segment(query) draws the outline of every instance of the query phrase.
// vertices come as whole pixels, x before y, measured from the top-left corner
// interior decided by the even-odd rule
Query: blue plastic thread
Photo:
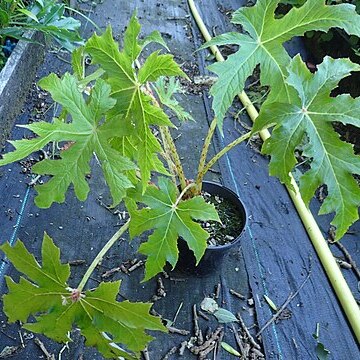
[[[31,187],[29,186],[28,185],[25,195],[23,199],[22,204],[19,215],[18,215],[16,223],[11,237],[9,241],[9,243],[12,247],[15,242],[20,225],[23,218],[24,211],[29,198],[30,191]],[[7,258],[5,255],[0,266],[0,287],[3,281],[8,263],[6,262]]]
[[[265,277],[262,268],[260,264],[260,259],[257,247],[253,237],[252,232],[249,225],[247,227],[250,236],[253,249],[256,257],[256,261],[261,278],[261,282],[263,289],[265,295],[268,296],[268,290],[266,284],[264,280]],[[227,152],[225,155],[228,169],[235,189],[236,194],[240,197],[239,190],[232,168],[230,159]],[[274,334],[277,350],[279,354],[279,360],[283,359],[282,351],[281,349],[279,340],[276,328],[274,323],[272,323],[272,329]],[[219,136],[222,148],[225,148],[224,140],[223,136]],[[270,316],[272,315],[269,309]]]

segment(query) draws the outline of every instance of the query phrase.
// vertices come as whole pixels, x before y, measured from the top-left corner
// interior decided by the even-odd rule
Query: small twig
[[[223,327],[218,327],[212,334],[209,339],[205,341],[202,345],[196,346],[194,346],[190,349],[193,354],[197,355],[202,356],[206,355],[213,350],[217,341],[220,337],[221,332],[223,331]]]
[[[257,356],[258,357],[263,357],[263,358],[265,357],[263,353],[257,349],[256,348],[252,348],[251,351],[251,352]]]
[[[150,360],[149,352],[148,351],[147,346],[142,352],[142,354],[144,358],[144,360]]]
[[[176,321],[179,313],[182,308],[183,304],[183,303],[182,301],[179,305],[177,310],[174,316],[172,323],[175,324]]]
[[[241,354],[244,355],[244,347],[243,342],[240,336],[239,335],[237,330],[236,330],[234,325],[232,324],[231,324],[235,339],[238,346]]]
[[[28,185],[28,186],[32,186],[36,184],[39,179],[40,179],[42,175],[38,175],[30,181]]]
[[[200,310],[197,311],[199,316],[200,316],[207,321],[211,320],[210,319],[205,313]]]
[[[128,270],[124,264],[121,264],[120,266],[120,270],[124,273],[128,275],[129,275],[129,271]]]
[[[157,317],[161,317],[161,314],[160,314],[155,310],[152,308],[150,310],[150,314]]]
[[[312,269],[311,268],[311,261],[308,273],[306,277],[294,294],[290,293],[287,299],[284,303],[279,309],[265,324],[258,332],[255,337],[259,337],[266,328],[273,322],[278,318],[283,311],[289,304],[299,293],[304,286],[307,281],[310,277]]]
[[[23,338],[21,331],[22,330],[18,330],[19,335],[21,344],[22,349],[23,348],[25,348],[25,346]]]
[[[343,260],[337,258],[336,261],[340,267],[345,269],[350,270],[353,268],[351,264]]]
[[[86,261],[82,259],[78,259],[76,260],[72,260],[68,262],[70,266],[79,266],[85,264]]]
[[[238,298],[242,300],[245,300],[246,298],[246,297],[238,292],[234,291],[236,290],[231,289],[229,290],[230,294],[231,294]]]
[[[62,61],[68,64],[72,64],[70,63],[72,62],[58,55],[56,55],[57,58]]]
[[[181,344],[180,348],[179,349],[179,355],[182,356],[183,356],[186,348],[188,344],[188,341],[183,341]]]
[[[197,338],[197,342],[199,345],[203,344],[204,340],[203,337],[202,332],[199,326],[198,321],[197,307],[195,303],[193,306],[193,313],[194,329],[195,335]]]
[[[138,262],[131,266],[128,270],[129,274],[130,273],[139,268],[142,266],[143,266],[144,262],[141,260],[138,261]]]
[[[170,356],[174,355],[176,353],[177,349],[177,347],[175,346],[169,350],[167,354],[165,354],[165,356],[161,359],[164,360],[169,360],[170,358]]]
[[[345,247],[344,245],[339,242],[336,242],[335,244],[343,253],[347,261],[351,265],[353,270],[359,281],[360,281],[360,271],[355,262],[348,251]]]
[[[66,350],[64,349],[68,349],[69,351],[69,347],[67,342],[60,350],[58,356],[58,360],[62,360],[62,353]]]
[[[216,343],[215,344],[215,345],[213,353],[213,360],[217,360],[218,356],[218,352],[222,351],[221,350],[221,345],[220,347],[218,342]]]
[[[219,174],[221,174],[221,172],[217,170],[211,168],[210,167],[208,171],[212,173]]]
[[[157,295],[161,297],[165,297],[166,295],[166,293],[162,278],[160,277],[158,277],[157,282],[158,286],[157,291]]]
[[[250,333],[247,327],[246,326],[244,321],[241,316],[240,312],[238,312],[237,315],[237,317],[243,330],[244,330],[248,338],[251,345],[258,349],[261,349],[260,345],[256,342]]]
[[[244,359],[248,359],[249,358],[249,354],[251,347],[251,345],[247,343],[246,343],[244,347]]]
[[[178,329],[178,328],[172,326],[168,326],[167,329],[168,329],[170,333],[180,334],[181,335],[186,336],[190,334],[190,331],[182,329]]]
[[[100,276],[104,279],[106,279],[110,277],[116,273],[122,270],[121,269],[120,267],[115,267],[117,268],[113,268],[107,271]]]
[[[215,299],[218,299],[220,296],[221,287],[221,283],[218,283],[215,287]]]
[[[223,330],[220,334],[219,338],[217,342],[217,348],[214,352],[214,356],[215,360],[218,359],[220,359],[221,345],[222,340],[224,336],[224,332]]]
[[[39,347],[46,357],[47,360],[55,360],[55,356],[52,354],[50,354],[43,343],[39,338],[35,337],[34,340],[35,344],[39,346]]]

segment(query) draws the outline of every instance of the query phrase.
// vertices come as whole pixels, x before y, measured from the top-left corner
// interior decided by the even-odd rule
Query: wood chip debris
[[[201,360],[205,359],[208,354],[212,351],[213,351],[217,343],[221,337],[221,333],[223,332],[223,327],[218,327],[204,343],[196,347],[196,345],[191,347],[190,350],[194,355],[198,355],[199,356],[199,360]]]
[[[46,358],[46,360],[55,360],[55,356],[53,354],[49,353],[42,341],[39,338],[35,337],[34,340],[35,344],[39,347],[44,354]]]
[[[246,297],[238,292],[234,291],[236,290],[230,289],[229,290],[230,294],[233,295],[238,298],[242,300],[245,300],[246,298]]]
[[[166,293],[162,278],[160,277],[158,277],[157,280],[157,287],[156,294],[151,298],[151,302],[153,302],[157,301],[166,296]]]
[[[162,359],[163,360],[169,360],[171,356],[175,354],[177,351],[177,347],[175,346],[173,347],[172,347]]]
[[[9,357],[16,353],[16,351],[21,347],[19,346],[5,346],[1,352],[0,353],[0,359]]]
[[[69,261],[69,265],[72,266],[79,266],[85,264],[86,261],[82,259],[76,259],[78,260],[73,260]]]
[[[205,75],[203,76],[194,76],[193,80],[194,84],[199,85],[206,86],[210,86],[214,84],[216,82],[217,78],[218,77],[213,76],[209,76]]]
[[[143,260],[139,260],[135,258],[136,259],[124,261],[120,266],[112,268],[113,269],[108,270],[101,275],[102,279],[105,279],[109,278],[115,274],[119,272],[122,272],[128,275],[132,272],[141,267],[145,264]]]

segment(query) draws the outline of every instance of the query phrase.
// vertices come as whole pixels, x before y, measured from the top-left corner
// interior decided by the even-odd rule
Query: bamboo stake
[[[360,342],[360,310],[348,285],[340,269],[337,264],[335,259],[312,214],[305,204],[301,196],[296,181],[290,173],[291,181],[291,186],[286,187],[310,238],[320,260],[339,300],[348,319],[359,344]],[[188,0],[189,7],[196,22],[205,40],[210,41],[212,37],[209,33],[199,13],[193,0]],[[248,113],[253,122],[259,114],[244,91],[238,95],[238,96]],[[210,49],[218,61],[225,61],[217,46],[211,46]],[[259,133],[263,141],[269,138],[270,134],[268,130],[264,130]]]

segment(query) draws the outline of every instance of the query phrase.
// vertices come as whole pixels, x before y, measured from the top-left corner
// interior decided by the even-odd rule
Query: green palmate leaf
[[[142,47],[143,48],[147,46],[148,44],[155,43],[162,45],[163,47],[169,51],[169,49],[160,32],[156,30],[155,30],[144,38],[144,39],[139,41],[139,43]]]
[[[207,246],[207,239],[210,235],[198,224],[192,219],[205,221],[212,220],[220,221],[213,205],[206,203],[204,199],[199,196],[188,200],[180,201],[176,201],[179,194],[177,188],[169,179],[161,177],[159,180],[159,188],[152,186],[148,187],[141,201],[149,207],[135,211],[131,214],[130,233],[132,237],[136,236],[148,230],[155,229],[152,235],[149,236],[148,241],[142,244],[139,249],[140,252],[147,255],[145,281],[161,272],[167,260],[174,268],[178,259],[178,254],[177,241],[179,236],[183,238],[187,243],[190,249],[194,252],[197,262],[201,259]]]
[[[320,209],[321,214],[336,212],[332,222],[337,228],[337,239],[341,238],[352,223],[358,219],[358,207],[360,203],[360,189],[352,174],[360,174],[360,156],[354,155],[353,146],[340,140],[339,136],[334,130],[332,125],[335,121],[360,127],[360,98],[353,99],[350,95],[341,95],[334,97],[330,97],[330,93],[337,85],[341,79],[349,75],[351,71],[360,71],[360,66],[345,59],[336,60],[326,57],[313,76],[301,60],[300,56],[296,56],[290,63],[287,84],[297,90],[288,103],[276,103],[263,105],[259,117],[255,123],[254,132],[266,126],[273,124],[275,125],[272,135],[264,144],[263,149],[264,153],[271,155],[270,168],[270,173],[279,177],[282,182],[290,184],[289,173],[297,162],[294,153],[295,149],[302,147],[305,141],[304,155],[311,159],[311,167],[300,179],[300,190],[305,202],[309,203],[317,188],[323,184],[327,185],[328,194]]]
[[[137,132],[132,134],[132,143],[137,149],[137,160],[141,174],[143,188],[145,189],[149,180],[152,170],[163,172],[163,167],[158,159],[157,154],[161,151],[161,147],[157,139],[153,134],[150,127],[154,125],[163,126],[173,126],[164,112],[153,104],[151,99],[144,90],[144,85],[149,81],[155,81],[161,76],[186,76],[173,59],[172,55],[162,55],[157,51],[150,55],[138,72],[134,68],[134,63],[144,46],[138,39],[140,26],[134,14],[125,33],[124,48],[121,52],[112,35],[110,26],[103,35],[99,36],[95,34],[87,41],[86,50],[92,57],[93,63],[98,64],[106,73],[107,81],[111,86],[111,96],[118,101],[112,110],[110,116],[117,116],[121,115],[128,128],[136,128]]]
[[[79,327],[86,340],[86,344],[95,347],[107,358],[117,358],[121,356],[127,359],[134,359],[139,357],[139,353],[152,338],[144,330],[165,330],[159,318],[149,315],[151,304],[145,303],[117,302],[116,298],[119,291],[120,282],[102,283],[94,290],[85,292],[81,294],[75,289],[71,289],[67,284],[70,274],[70,265],[60,263],[60,251],[54,244],[51,238],[45,234],[42,246],[42,266],[37,262],[32,254],[27,251],[23,243],[18,241],[13,248],[7,243],[1,246],[1,250],[6,254],[17,270],[26,276],[21,278],[18,284],[9,277],[5,278],[10,293],[3,296],[4,310],[10,322],[19,321],[26,322],[30,316],[35,316],[35,322],[25,324],[24,328],[32,332],[41,333],[58,342],[66,342],[70,340],[68,334],[74,326]]]
[[[136,167],[127,157],[122,156],[111,147],[108,140],[114,137],[123,135],[123,129],[116,123],[114,119],[103,122],[104,114],[115,105],[115,100],[110,97],[110,86],[100,79],[96,83],[92,91],[90,99],[86,102],[79,90],[76,78],[67,74],[60,80],[54,73],[40,81],[41,87],[50,92],[54,100],[58,102],[72,116],[72,122],[64,123],[56,119],[52,124],[40,122],[24,126],[39,136],[35,139],[29,140],[23,140],[11,142],[16,150],[7,154],[0,161],[0,166],[19,160],[42,148],[51,141],[68,141],[72,144],[61,153],[61,160],[44,160],[32,167],[34,173],[52,175],[51,179],[43,185],[37,186],[38,195],[35,200],[39,207],[47,208],[54,202],[62,203],[65,199],[65,194],[69,186],[73,183],[76,196],[81,200],[86,200],[89,191],[89,187],[86,180],[86,175],[90,173],[89,163],[95,153],[101,165],[105,179],[110,189],[114,204],[119,203],[132,183],[126,176],[126,172]]]
[[[141,26],[137,19],[136,15],[136,11],[135,11],[131,18],[127,28],[124,35],[124,51],[127,56],[131,61],[135,61],[138,57],[142,49],[142,48],[138,42],[138,38],[140,33],[141,27]]]
[[[326,31],[333,27],[338,27],[343,29],[349,34],[360,36],[360,16],[355,11],[355,7],[349,4],[331,5],[325,5],[325,0],[307,0],[303,6],[291,9],[282,19],[275,19],[274,14],[280,0],[258,0],[254,6],[241,8],[234,13],[232,22],[243,26],[246,34],[230,33],[221,35],[206,43],[204,47],[214,45],[235,44],[240,46],[238,51],[234,54],[229,56],[225,62],[212,64],[209,68],[220,77],[211,89],[211,93],[214,97],[213,108],[221,126],[223,119],[235,96],[244,89],[245,81],[253,72],[256,66],[260,64],[260,76],[262,84],[271,86],[270,100],[278,101],[280,99],[285,102],[290,101],[292,94],[286,83],[287,74],[286,67],[291,59],[282,44],[295,36],[301,36],[307,31],[313,30]]]
[[[177,93],[181,93],[182,91],[180,84],[178,80],[175,80],[172,76],[167,82],[165,77],[160,77],[154,85],[155,90],[162,105],[168,107],[177,117],[181,121],[194,120],[192,116],[187,112],[184,109],[176,99],[174,96]]]

